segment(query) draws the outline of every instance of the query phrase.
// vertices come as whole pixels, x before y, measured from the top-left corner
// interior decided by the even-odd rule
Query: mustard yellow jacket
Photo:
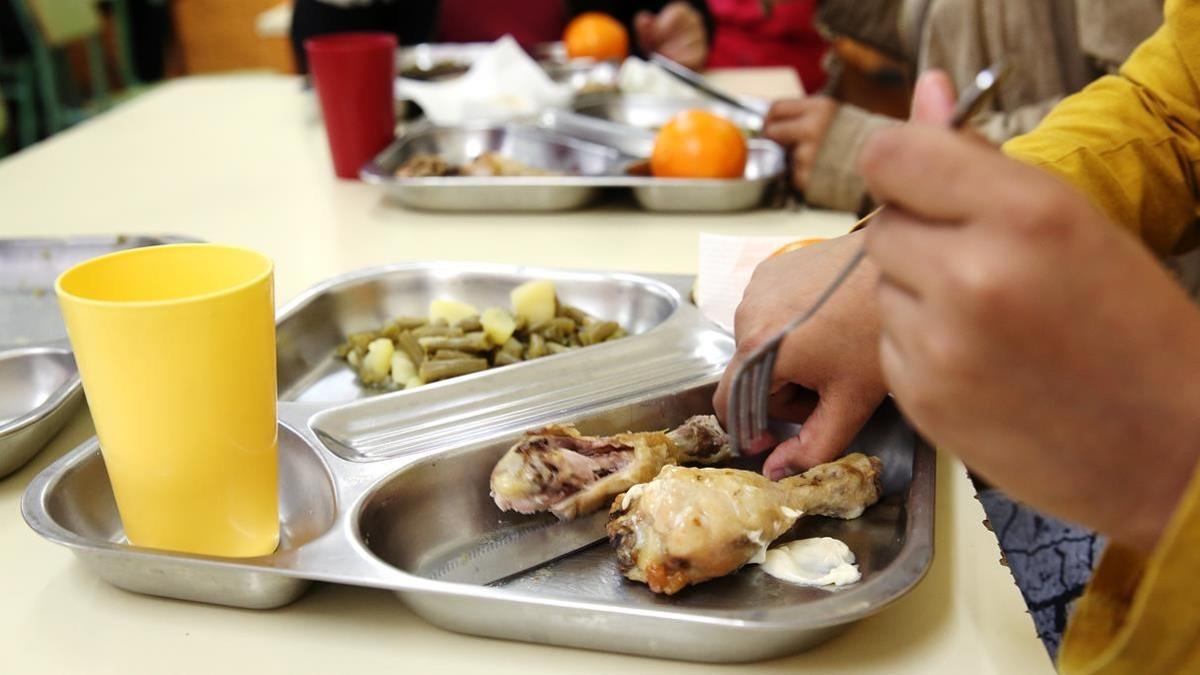
[[[1164,25],[1135,51],[1116,76],[1104,77],[1060,104],[1035,130],[1004,145],[1008,154],[1049,170],[1077,186],[1117,222],[1136,233],[1159,254],[1171,253],[1185,243],[1197,218],[1200,187],[1196,164],[1200,161],[1200,0],[1167,0]],[[1086,594],[1077,602],[1058,659],[1063,673],[1113,674],[1200,673],[1200,483],[1195,476],[1157,548],[1149,557],[1113,544],[1105,553]]]

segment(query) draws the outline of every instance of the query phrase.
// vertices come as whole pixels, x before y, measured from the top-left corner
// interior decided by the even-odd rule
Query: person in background
[[[827,32],[861,42],[920,71],[932,68],[945,70],[960,90],[979,71],[1004,56],[1012,69],[990,109],[976,118],[976,129],[995,144],[1031,130],[1055,104],[1102,75],[1110,73],[1161,23],[1162,0],[822,0],[817,21]],[[776,102],[766,119],[764,134],[789,150],[794,185],[811,205],[840,210],[864,212],[869,208],[863,181],[851,161],[871,131],[899,122],[822,96]]]
[[[631,43],[642,54],[659,52],[693,69],[702,69],[707,59],[713,30],[712,17],[704,0],[522,0],[518,2],[497,2],[490,0],[297,0],[294,8],[291,36],[298,69],[307,72],[303,41],[309,37],[329,33],[356,31],[389,31],[395,33],[401,45],[435,42],[454,43],[492,41],[510,33],[527,50],[559,40],[568,21],[575,16],[587,12],[603,12],[621,21],[629,32]]]
[[[779,66],[791,67],[795,70],[807,92],[816,92],[824,87],[827,78],[821,62],[829,46],[814,27],[816,0],[709,0],[709,6],[715,21],[715,32],[708,60],[708,68]]]
[[[1194,382],[1200,382],[1195,313],[1178,284],[1152,259],[1194,247],[1199,188],[1194,167],[1200,135],[1200,44],[1191,28],[1200,22],[1200,4],[1168,0],[1165,23],[1119,70],[1060,103],[1034,131],[1005,145],[1007,154],[1059,178],[984,156],[985,143],[936,142],[926,133],[875,146],[861,165],[874,197],[890,205],[893,237],[866,230],[770,260],[759,267],[737,312],[737,352],[713,403],[724,411],[730,376],[743,358],[811,302],[867,239],[872,254],[813,320],[788,336],[778,360],[773,411],[806,422],[799,437],[784,441],[767,460],[765,472],[780,477],[838,455],[890,389],[912,421],[941,447],[960,452],[971,469],[1030,505],[1099,530],[1113,538],[1085,598],[1080,601],[1061,653],[1063,665],[1099,660],[1094,672],[1183,672],[1196,669],[1197,603],[1189,578],[1197,559],[1196,484],[1186,490],[1196,452]],[[919,120],[931,96],[919,91],[914,105]],[[882,173],[893,172],[908,182],[882,185]],[[1054,570],[1081,563],[1058,558]],[[943,86],[940,107],[953,105]],[[1061,180],[1073,185],[1086,199],[1062,187]],[[895,139],[891,127],[875,134]],[[889,280],[879,293],[881,271]]]

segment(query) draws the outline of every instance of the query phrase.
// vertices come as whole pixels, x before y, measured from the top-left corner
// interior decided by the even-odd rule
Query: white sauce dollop
[[[790,583],[807,586],[840,586],[857,582],[861,579],[861,574],[855,562],[855,556],[846,544],[839,540],[827,536],[793,541],[767,551],[761,566],[764,571],[774,577]]]

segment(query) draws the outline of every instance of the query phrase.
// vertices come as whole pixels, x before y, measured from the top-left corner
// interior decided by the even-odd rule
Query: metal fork
[[[813,316],[841,286],[867,254],[861,247],[844,266],[811,306],[788,324],[772,338],[755,349],[738,367],[731,382],[726,419],[727,431],[733,451],[736,455],[766,433],[768,426],[768,408],[773,372],[780,346],[785,337]],[[995,90],[1000,80],[1007,71],[1006,63],[1001,60],[977,74],[973,81],[961,94],[950,124],[952,128],[959,129],[977,113]],[[857,222],[852,231],[861,229],[887,206],[882,205]]]

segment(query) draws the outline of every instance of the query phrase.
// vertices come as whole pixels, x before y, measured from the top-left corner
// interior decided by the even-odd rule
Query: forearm
[[[897,120],[880,115],[873,114],[844,103],[838,109],[816,155],[805,192],[805,200],[812,205],[839,210],[855,212],[862,206],[867,195],[865,183],[857,171],[852,158],[856,157],[868,137],[878,129],[898,124]]]

